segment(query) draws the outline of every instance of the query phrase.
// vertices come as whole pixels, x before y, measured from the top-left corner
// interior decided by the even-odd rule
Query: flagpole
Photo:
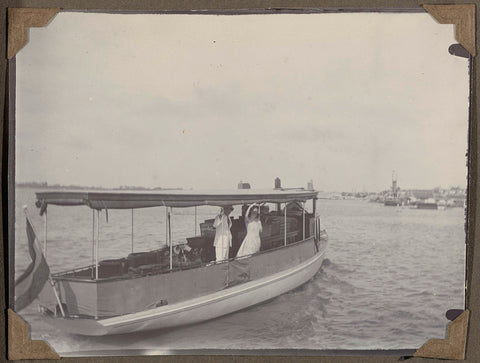
[[[57,291],[56,290],[55,284],[52,279],[50,271],[49,270],[49,275],[48,279],[51,285],[59,307],[63,317],[65,318],[65,313],[61,302]],[[34,226],[29,217],[27,206],[23,206],[25,216],[33,231],[35,236],[33,243],[36,243],[40,251],[42,251],[42,250],[41,246],[39,246],[37,237],[37,233]],[[48,264],[45,258],[45,264],[46,262],[48,267]]]
[[[51,275],[49,275],[49,281],[52,287],[52,289],[55,295],[56,299],[58,303],[58,305],[61,311],[62,317],[65,318],[65,313],[61,302],[57,292],[56,289],[55,285],[51,278]]]

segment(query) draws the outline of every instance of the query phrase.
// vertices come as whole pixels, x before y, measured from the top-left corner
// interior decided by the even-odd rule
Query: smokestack
[[[311,179],[307,184],[307,190],[312,191],[314,190],[313,183],[313,182]]]
[[[278,176],[275,180],[275,189],[281,189],[281,181],[279,177]]]
[[[250,189],[251,187],[249,183],[240,181],[238,184],[238,189]]]

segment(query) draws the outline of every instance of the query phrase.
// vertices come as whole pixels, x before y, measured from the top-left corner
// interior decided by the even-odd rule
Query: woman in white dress
[[[245,217],[245,221],[247,233],[237,253],[237,257],[240,257],[253,254],[259,252],[261,243],[260,236],[260,232],[262,231],[262,227],[260,219],[260,215],[258,206],[256,204],[252,204],[247,210]]]

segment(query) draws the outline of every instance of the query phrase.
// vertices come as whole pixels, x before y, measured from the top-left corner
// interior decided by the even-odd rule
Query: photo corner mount
[[[472,56],[476,56],[475,37],[475,4],[451,5],[434,5],[424,4],[423,7],[433,18],[441,24],[454,24],[455,28],[455,38]]]
[[[60,356],[45,342],[41,340],[29,340],[29,329],[27,324],[12,310],[8,308],[8,359],[11,360],[36,359],[60,359]]]
[[[469,316],[469,310],[466,310],[448,325],[446,339],[430,339],[414,353],[413,357],[436,358],[441,359],[464,360],[465,354],[468,328]]]
[[[61,9],[59,8],[8,8],[8,34],[7,57],[10,61],[28,42],[28,32],[30,27],[45,27]]]

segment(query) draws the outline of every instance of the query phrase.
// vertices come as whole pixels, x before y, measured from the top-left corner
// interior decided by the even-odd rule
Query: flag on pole
[[[29,251],[32,261],[26,270],[15,282],[15,310],[17,311],[21,310],[30,304],[38,295],[49,278],[50,272],[48,265],[40,247],[36,241],[36,237],[35,232],[28,218],[26,218],[26,232],[27,234]]]

